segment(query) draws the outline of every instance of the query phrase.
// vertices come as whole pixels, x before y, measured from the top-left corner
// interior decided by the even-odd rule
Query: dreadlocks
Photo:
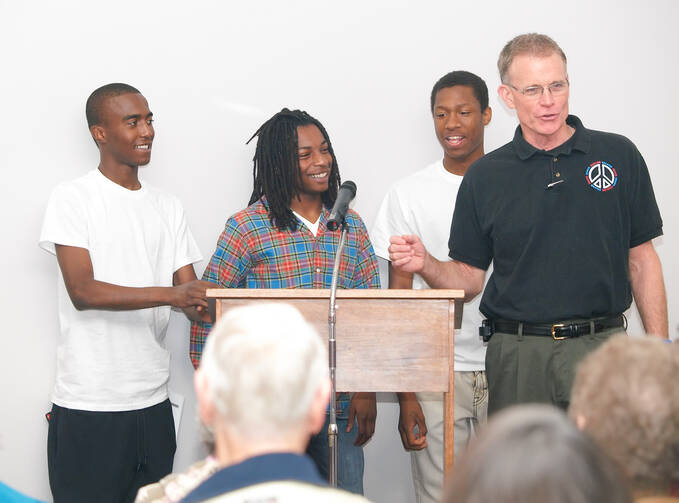
[[[290,207],[291,200],[297,196],[302,183],[299,170],[297,129],[299,126],[316,125],[327,142],[328,151],[333,159],[329,178],[328,190],[321,195],[324,206],[332,207],[337,196],[338,188],[341,182],[336,158],[326,130],[319,121],[303,111],[284,108],[260,126],[247,143],[257,136],[258,140],[253,162],[253,170],[254,188],[248,204],[252,204],[265,195],[269,208],[269,217],[271,224],[280,230],[293,230],[297,228],[298,223]]]

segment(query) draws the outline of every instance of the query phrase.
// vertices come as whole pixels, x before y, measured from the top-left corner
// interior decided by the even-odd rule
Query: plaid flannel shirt
[[[267,200],[263,198],[229,218],[219,238],[216,249],[201,279],[214,283],[223,288],[330,288],[335,254],[339,241],[340,231],[329,231],[326,226],[329,211],[324,207],[321,214],[317,235],[313,235],[299,220],[295,231],[277,229],[270,224]],[[364,224],[356,212],[350,210],[345,218],[349,229],[346,239],[339,270],[338,287],[343,289],[362,288],[380,288],[379,272],[376,258]],[[193,322],[191,327],[190,354],[194,367],[198,367],[207,335],[212,325],[207,323]]]

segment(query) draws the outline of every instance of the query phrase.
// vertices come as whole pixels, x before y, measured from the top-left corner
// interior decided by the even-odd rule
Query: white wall
[[[147,180],[180,196],[204,257],[209,258],[226,217],[246,205],[250,191],[252,146],[243,145],[260,123],[283,106],[304,108],[321,120],[332,137],[343,177],[359,185],[355,206],[370,227],[388,184],[439,157],[428,108],[428,95],[436,78],[453,69],[468,69],[487,79],[495,114],[486,134],[487,152],[506,142],[513,133],[516,118],[497,100],[495,60],[503,44],[517,33],[540,30],[557,39],[570,59],[571,109],[589,127],[623,133],[635,142],[647,160],[665,223],[665,236],[655,241],[665,269],[672,336],[677,337],[679,286],[679,264],[671,259],[679,250],[679,205],[675,194],[679,180],[674,145],[678,131],[677,66],[679,3],[674,0],[644,2],[575,0],[557,3],[410,1],[166,2],[0,1],[0,45],[2,52],[0,147],[0,211],[4,236],[0,256],[5,270],[0,302],[4,329],[0,341],[0,480],[34,496],[49,500],[45,451],[49,395],[53,381],[57,324],[55,304],[56,262],[36,246],[47,197],[53,185],[94,168],[99,157],[85,126],[84,101],[94,88],[112,81],[125,81],[142,89],[155,115],[157,132],[152,163],[142,171]],[[396,408],[386,395],[380,406],[378,433],[367,449],[366,494],[376,501],[412,501],[408,460],[396,433]],[[171,388],[187,397],[175,467],[180,470],[204,454],[192,425],[196,410],[191,389],[187,321],[173,314],[167,340],[173,354]],[[632,314],[633,329],[638,330],[638,316]]]

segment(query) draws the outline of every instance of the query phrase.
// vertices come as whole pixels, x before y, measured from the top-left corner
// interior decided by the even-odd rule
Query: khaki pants
[[[595,334],[589,334],[578,337],[559,340],[546,336],[526,336],[519,334],[496,333],[489,341],[486,354],[486,368],[489,390],[489,400],[488,413],[492,414],[504,408],[515,404],[536,402],[553,404],[564,409],[568,407],[570,400],[570,392],[577,364],[589,353],[614,334],[625,334],[624,330],[618,327],[605,330]]]
[[[436,503],[441,502],[443,482],[443,393],[418,393],[417,397],[424,414],[427,427],[427,449],[411,452],[411,465],[416,498],[417,503]],[[488,390],[485,372],[480,371],[455,372],[454,387],[455,453],[456,457],[463,451],[469,441],[470,431],[478,424],[486,423],[488,399]]]

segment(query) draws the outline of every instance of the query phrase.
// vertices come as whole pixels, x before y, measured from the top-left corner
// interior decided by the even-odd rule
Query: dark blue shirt
[[[632,296],[628,271],[629,249],[662,235],[662,222],[645,162],[633,143],[623,136],[586,129],[576,116],[568,116],[567,123],[576,129],[574,135],[562,145],[550,151],[538,150],[525,141],[519,125],[512,141],[480,159],[469,168],[458,192],[449,244],[451,258],[485,270],[493,260],[493,272],[483,293],[480,309],[488,318],[544,323],[617,314],[626,310],[631,304]]]
[[[180,503],[197,503],[223,494],[250,486],[267,482],[288,480],[299,481],[321,486],[327,486],[327,482],[322,479],[311,459],[306,456],[289,453],[274,453],[254,457],[237,464],[222,469],[215,473],[182,499]]]

